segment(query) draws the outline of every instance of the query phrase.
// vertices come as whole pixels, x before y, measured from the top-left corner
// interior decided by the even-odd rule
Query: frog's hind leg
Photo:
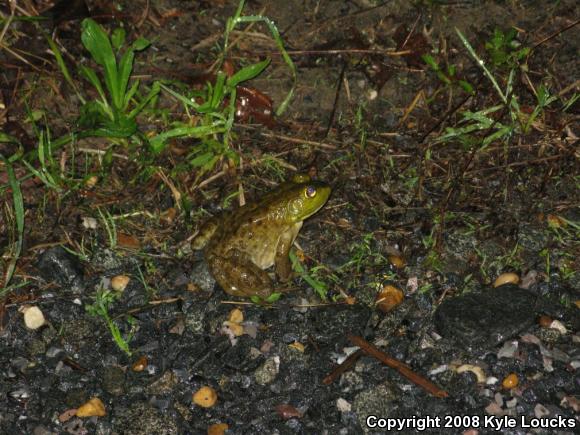
[[[216,230],[218,226],[216,219],[209,219],[200,229],[198,233],[191,242],[191,246],[193,250],[200,250],[204,248],[208,243],[212,237]]]
[[[210,271],[218,283],[226,293],[238,297],[250,297],[256,295],[264,299],[268,297],[273,291],[272,281],[267,272],[261,269],[250,261],[244,258],[244,255],[238,251],[230,251],[227,257],[212,255],[207,260]]]

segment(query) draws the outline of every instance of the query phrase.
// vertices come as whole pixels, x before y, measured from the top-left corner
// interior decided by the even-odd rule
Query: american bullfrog
[[[326,202],[330,194],[330,186],[320,181],[314,181],[305,175],[296,175],[293,179],[282,184],[275,189],[265,194],[259,201],[248,203],[236,210],[224,213],[206,222],[192,243],[192,249],[205,249],[204,253],[210,272],[226,293],[238,297],[250,297],[256,295],[265,300],[274,291],[272,281],[265,269],[275,265],[276,274],[279,280],[288,282],[292,273],[289,257],[289,251],[305,219],[317,212]]]

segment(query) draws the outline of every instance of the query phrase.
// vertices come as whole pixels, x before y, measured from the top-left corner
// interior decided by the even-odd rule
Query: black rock
[[[533,325],[535,318],[535,309],[537,296],[526,290],[513,285],[505,285],[493,289],[485,290],[481,293],[475,293],[457,297],[444,301],[435,312],[435,326],[439,333],[443,336],[467,347],[495,346],[518,334]]]
[[[37,264],[38,269],[42,278],[49,282],[54,282],[75,292],[77,292],[83,289],[83,269],[78,258],[71,254],[61,247],[58,246],[44,251]]]

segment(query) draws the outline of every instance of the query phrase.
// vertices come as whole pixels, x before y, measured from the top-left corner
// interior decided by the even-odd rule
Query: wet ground
[[[578,99],[579,6],[574,2],[250,1],[242,13],[266,16],[274,22],[297,69],[296,89],[287,111],[275,118],[269,111],[278,108],[293,85],[292,74],[264,23],[238,26],[232,34],[227,66],[235,71],[268,57],[273,61],[263,74],[244,84],[249,110],[237,118],[227,150],[192,138],[173,138],[161,153],[152,153],[145,141],[183,121],[194,125],[202,119],[164,91],[136,118],[142,138],[86,137],[58,147],[58,139],[75,129],[82,102],[50,53],[44,34],[52,34],[72,75],[72,82],[85,99],[99,99],[98,92],[76,72],[79,64],[97,67],[81,44],[80,19],[92,16],[108,30],[123,24],[129,42],[144,36],[152,45],[135,55],[133,79],[140,78],[145,94],[157,79],[180,91],[216,80],[207,70],[219,58],[226,20],[235,13],[237,1],[189,2],[165,0],[156,2],[74,2],[52,10],[47,2],[19,2],[13,17],[42,13],[51,19],[40,23],[10,18],[10,7],[2,6],[0,127],[2,135],[0,240],[2,279],[0,311],[0,433],[15,434],[364,433],[535,433],[577,433],[580,426],[580,195]],[[294,280],[275,284],[285,294],[272,305],[230,297],[211,279],[201,252],[191,250],[189,241],[207,218],[259,197],[297,172],[305,172],[332,185],[330,201],[303,225],[295,245]],[[376,303],[391,286],[403,291],[402,303],[387,307]],[[18,248],[18,189],[22,194],[24,228],[20,253]],[[398,371],[372,355],[375,348],[397,361]],[[49,132],[55,146],[38,148],[42,129]],[[215,160],[202,171],[199,155]],[[35,325],[31,315],[39,310],[44,320]]]

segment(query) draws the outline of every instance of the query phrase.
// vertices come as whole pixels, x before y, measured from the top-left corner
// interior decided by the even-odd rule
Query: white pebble
[[[35,330],[43,326],[46,322],[45,318],[41,310],[36,306],[23,306],[20,310],[24,316],[24,322],[27,328],[32,329],[30,330]]]
[[[350,403],[344,399],[342,398],[338,398],[336,403],[337,405],[337,409],[341,412],[347,412],[351,411],[352,407]]]

